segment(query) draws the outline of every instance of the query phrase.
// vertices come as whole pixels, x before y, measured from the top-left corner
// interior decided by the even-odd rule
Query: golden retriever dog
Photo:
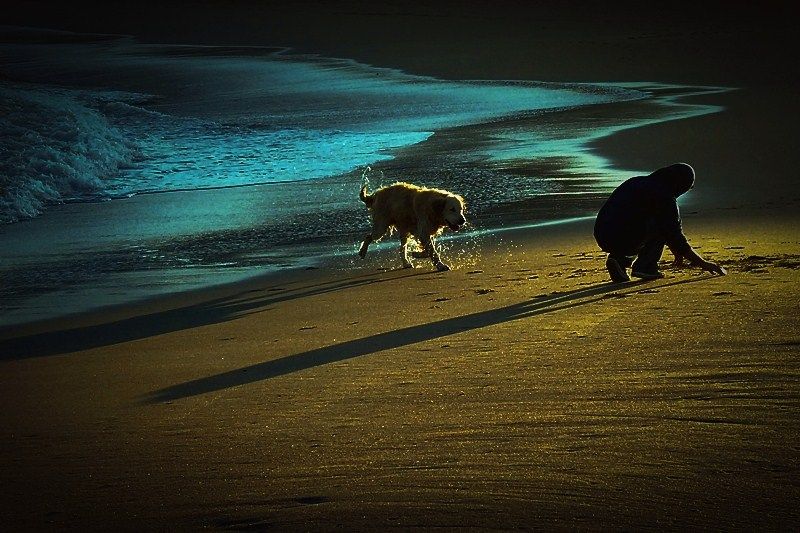
[[[465,205],[462,197],[448,191],[426,188],[403,182],[399,182],[379,189],[372,194],[368,194],[366,184],[362,187],[359,197],[371,212],[373,224],[372,230],[365,238],[360,247],[359,254],[363,259],[371,242],[378,241],[388,232],[395,229],[400,237],[402,262],[404,269],[413,267],[408,255],[407,246],[408,240],[412,235],[424,250],[412,254],[414,258],[430,257],[435,267],[440,271],[450,270],[449,266],[442,262],[435,247],[434,240],[446,227],[457,231],[466,221],[464,215]]]

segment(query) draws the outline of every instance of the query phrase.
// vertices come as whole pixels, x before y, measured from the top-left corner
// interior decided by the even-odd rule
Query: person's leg
[[[630,267],[640,246],[631,240],[627,234],[618,227],[614,225],[605,224],[601,225],[596,224],[594,230],[594,236],[600,248],[608,254],[606,262],[606,268],[613,282],[622,282],[631,281],[626,269]]]
[[[622,268],[630,268],[636,256],[635,254],[629,254],[617,252],[611,252],[608,257],[612,258],[618,262]]]
[[[665,241],[660,238],[654,238],[647,241],[638,253],[638,258],[632,263],[632,275],[644,279],[653,279],[663,277],[663,275],[658,269],[658,263],[663,253],[665,245]]]
[[[605,266],[613,282],[622,282],[631,281],[627,273],[626,269],[630,267],[637,253],[628,246],[620,245],[619,243],[597,242],[601,245],[601,249],[608,254]]]
[[[625,270],[633,263],[633,256],[629,256],[621,253],[615,253],[613,252],[608,255],[606,262],[606,268],[613,282],[619,282],[630,281],[630,278]]]

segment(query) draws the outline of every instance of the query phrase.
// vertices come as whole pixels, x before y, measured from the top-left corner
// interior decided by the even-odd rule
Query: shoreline
[[[357,259],[355,244],[351,255],[340,252],[308,257],[308,264],[281,268],[265,272],[246,274],[240,279],[221,283],[211,283],[187,289],[156,294],[124,302],[90,308],[85,310],[41,319],[0,325],[0,341],[34,337],[42,334],[93,326],[131,319],[151,311],[168,311],[181,306],[191,307],[214,300],[223,299],[261,287],[309,282],[320,277],[326,283],[333,283],[342,276],[346,279],[355,276],[388,274],[405,272],[398,264],[392,267],[396,254],[394,250],[399,243],[392,237],[376,244],[370,254],[370,259],[377,259],[365,262]],[[569,219],[534,222],[500,227],[476,229],[465,233],[451,233],[441,236],[440,242],[449,243],[472,240],[478,243],[473,246],[485,254],[488,249],[499,246],[504,233],[521,233],[546,227],[580,224],[593,217],[578,217]],[[418,273],[436,273],[427,260],[418,260],[414,271]],[[25,346],[28,340],[13,341]]]
[[[31,339],[89,327],[103,327],[108,324],[135,319],[153,312],[168,312],[182,308],[192,308],[268,287],[318,282],[324,284],[334,284],[338,281],[365,276],[397,275],[405,273],[424,274],[438,274],[427,260],[417,260],[413,270],[402,269],[397,263],[395,249],[399,244],[393,235],[379,243],[371,252],[368,261],[358,260],[354,247],[351,255],[342,252],[306,257],[307,263],[256,273],[245,274],[238,279],[219,283],[206,283],[183,290],[175,290],[148,295],[123,302],[97,306],[82,310],[39,319],[0,325],[0,342],[10,343],[23,351]],[[532,232],[540,233],[548,242],[559,238],[563,234],[572,234],[575,227],[587,228],[583,232],[597,253],[602,253],[591,236],[591,222],[595,215],[588,215],[564,219],[537,221],[527,223],[474,229],[467,233],[448,233],[439,238],[447,253],[448,244],[471,241],[467,252],[469,262],[456,267],[456,271],[466,271],[480,267],[480,257],[499,253],[511,243]],[[788,213],[777,217],[771,212],[772,204],[751,206],[713,206],[683,211],[684,228],[699,223],[723,227],[728,224],[735,224],[740,217],[756,222],[756,226],[800,227],[800,213]],[[451,250],[448,260],[464,261],[457,250]],[[794,204],[800,205],[800,200],[794,200]]]

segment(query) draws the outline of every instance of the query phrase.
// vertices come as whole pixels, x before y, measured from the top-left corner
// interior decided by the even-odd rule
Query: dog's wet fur
[[[358,195],[371,212],[373,224],[372,231],[365,236],[358,253],[363,259],[371,242],[378,241],[393,230],[397,232],[401,242],[401,254],[403,268],[414,267],[408,256],[407,245],[409,238],[413,237],[422,246],[422,251],[413,253],[414,258],[430,257],[435,267],[440,271],[450,270],[449,266],[442,262],[436,249],[434,240],[447,226],[452,230],[457,230],[467,222],[464,215],[465,205],[462,196],[443,190],[426,188],[403,182],[399,182],[379,189],[370,195],[365,184]]]

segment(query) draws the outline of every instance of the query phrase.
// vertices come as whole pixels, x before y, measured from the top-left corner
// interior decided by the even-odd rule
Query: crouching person
[[[594,228],[594,236],[601,249],[609,254],[605,265],[613,282],[622,282],[631,280],[626,270],[631,267],[633,276],[643,279],[656,279],[664,276],[658,269],[658,263],[666,245],[674,253],[677,264],[686,259],[693,265],[716,274],[725,275],[726,271],[721,266],[703,259],[689,244],[684,233],[676,199],[694,186],[695,174],[693,168],[686,163],[677,163],[657,170],[649,175],[632,177],[624,182],[615,189],[598,213]]]

